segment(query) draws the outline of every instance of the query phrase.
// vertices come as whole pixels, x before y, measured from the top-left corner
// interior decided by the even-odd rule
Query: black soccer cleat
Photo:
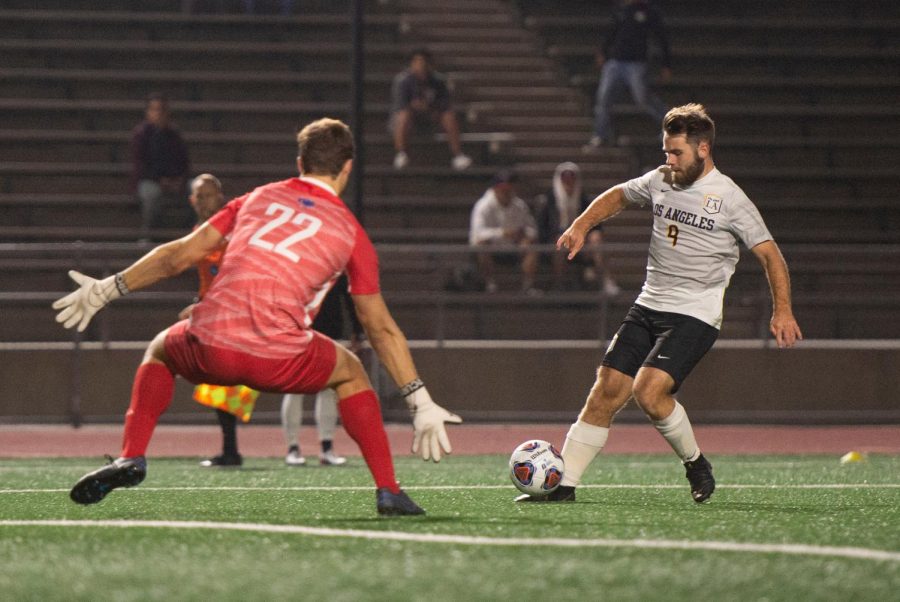
[[[524,494],[515,498],[515,502],[575,502],[575,486],[565,486],[561,485],[547,495],[536,495]]]
[[[712,466],[701,453],[696,460],[683,463],[686,469],[686,478],[690,481],[692,499],[699,504],[709,499],[715,489],[715,480],[712,473]]]
[[[107,465],[85,475],[75,484],[70,493],[70,497],[74,502],[87,505],[100,502],[112,490],[119,487],[131,487],[137,485],[143,481],[146,475],[146,462],[143,456],[138,457],[111,459]]]
[[[242,457],[240,454],[232,455],[222,454],[202,461],[198,464],[202,467],[240,467],[242,464]]]
[[[377,510],[380,515],[389,516],[401,516],[424,515],[425,511],[409,498],[406,493],[401,490],[397,493],[393,493],[387,488],[381,488],[376,491]]]

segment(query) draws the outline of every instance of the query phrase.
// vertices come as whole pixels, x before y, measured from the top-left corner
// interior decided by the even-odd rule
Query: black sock
[[[321,448],[323,453],[325,453],[329,452],[332,448],[333,447],[332,440],[322,440],[321,443]]]
[[[299,445],[290,445],[288,449],[288,453],[290,453],[293,451],[297,452],[299,455],[300,451]]]
[[[216,414],[222,431],[223,439],[223,455],[228,456],[238,456],[236,429],[237,416],[221,410],[216,410]]]

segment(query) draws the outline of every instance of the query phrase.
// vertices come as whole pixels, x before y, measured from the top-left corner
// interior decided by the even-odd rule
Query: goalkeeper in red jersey
[[[188,236],[159,246],[124,270],[100,281],[74,271],[69,272],[80,288],[52,304],[62,325],[84,330],[95,313],[111,301],[184,271],[230,238],[229,248],[217,277],[206,296],[194,308],[191,316],[162,331],[151,343],[136,374],[130,406],[126,414],[123,450],[115,461],[79,479],[69,496],[79,504],[99,503],[114,488],[139,484],[146,476],[145,453],[157,421],[171,402],[176,373],[192,382],[226,385],[243,384],[258,390],[285,393],[313,393],[327,387],[336,389],[339,412],[346,432],[358,444],[376,484],[376,508],[381,515],[413,515],[425,512],[399,488],[377,397],[359,359],[349,351],[310,327],[323,298],[341,273],[346,272],[355,309],[369,341],[406,400],[413,416],[413,451],[434,462],[452,450],[444,423],[458,423],[462,420],[434,402],[418,375],[405,337],[393,319],[380,292],[377,256],[369,237],[338,195],[345,189],[352,167],[354,150],[351,130],[339,120],[321,119],[305,126],[297,135],[299,177],[265,185],[235,199]]]

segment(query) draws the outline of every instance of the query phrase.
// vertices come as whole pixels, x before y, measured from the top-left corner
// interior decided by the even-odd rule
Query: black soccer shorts
[[[719,330],[696,318],[682,314],[656,311],[634,304],[629,311],[607,350],[602,364],[634,377],[641,366],[650,366],[664,371],[670,375],[675,382],[672,393],[676,392],[683,381],[712,346],[717,338]]]

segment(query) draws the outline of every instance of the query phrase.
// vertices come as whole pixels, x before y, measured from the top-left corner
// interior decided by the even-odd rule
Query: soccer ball
[[[520,491],[532,495],[545,495],[556,489],[560,484],[564,470],[564,464],[561,454],[556,448],[546,441],[540,440],[529,440],[519,445],[512,454],[509,461],[510,476],[513,483]]]

